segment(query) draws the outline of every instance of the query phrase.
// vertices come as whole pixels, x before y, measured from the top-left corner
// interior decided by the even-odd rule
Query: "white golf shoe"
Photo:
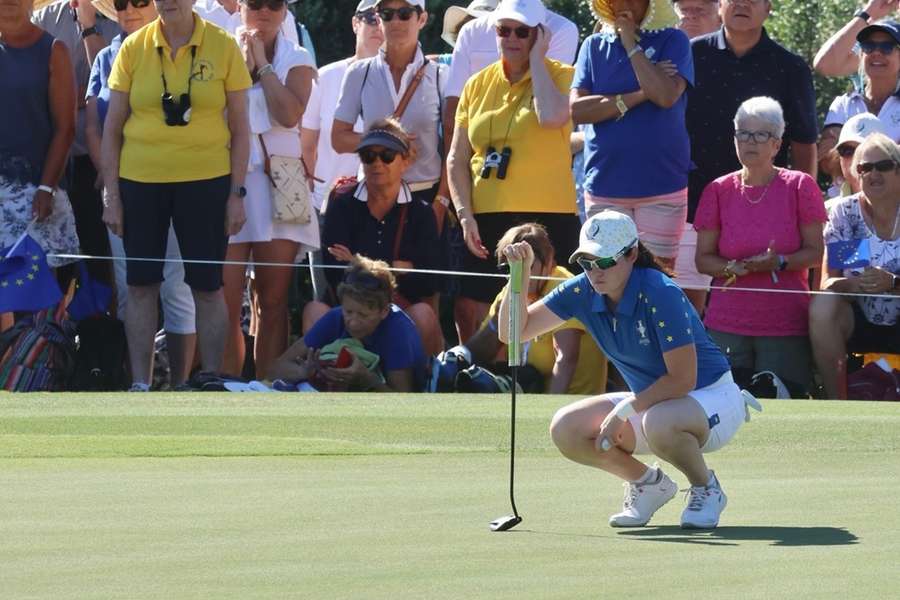
[[[640,527],[647,524],[655,512],[675,496],[677,492],[677,485],[655,465],[657,480],[651,483],[640,484],[625,482],[625,493],[622,511],[609,517],[609,526],[614,527]]]
[[[682,514],[680,526],[684,529],[712,529],[717,527],[720,516],[727,504],[727,497],[721,487],[719,482],[713,472],[711,484],[703,487],[693,486],[688,489],[687,504]]]

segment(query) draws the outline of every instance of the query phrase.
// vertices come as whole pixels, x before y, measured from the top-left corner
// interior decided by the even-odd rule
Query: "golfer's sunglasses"
[[[866,175],[874,170],[883,173],[889,172],[898,167],[897,163],[891,159],[885,159],[877,162],[861,162],[856,165],[856,170],[859,175]]]
[[[378,9],[377,12],[383,22],[388,22],[392,21],[395,15],[402,21],[409,21],[412,17],[414,13],[417,16],[421,14],[422,10],[419,6],[414,7],[403,7],[398,9],[384,8]]]
[[[129,3],[135,8],[142,8],[148,6],[151,2],[151,0],[114,0],[114,7],[116,11],[120,12],[126,10]]]
[[[605,270],[610,269],[616,266],[621,258],[630,251],[633,246],[630,246],[623,249],[615,255],[611,257],[590,259],[582,257],[577,258],[576,262],[586,273],[596,269],[599,270]]]
[[[508,38],[511,34],[515,33],[515,36],[520,39],[526,39],[531,35],[532,27],[522,26],[513,28],[505,26],[496,26],[496,34],[502,38]]]

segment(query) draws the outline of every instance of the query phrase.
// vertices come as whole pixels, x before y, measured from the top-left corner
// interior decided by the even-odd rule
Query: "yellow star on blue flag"
[[[25,234],[11,247],[0,249],[0,285],[4,290],[0,297],[0,312],[35,311],[49,307],[61,301],[62,294],[54,277],[46,262],[46,256],[38,243],[29,234]]]

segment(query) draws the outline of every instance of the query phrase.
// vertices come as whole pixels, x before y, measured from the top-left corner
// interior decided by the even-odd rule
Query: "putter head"
[[[522,521],[522,517],[515,515],[508,515],[492,521],[489,525],[491,531],[500,532],[508,530],[516,526]]]

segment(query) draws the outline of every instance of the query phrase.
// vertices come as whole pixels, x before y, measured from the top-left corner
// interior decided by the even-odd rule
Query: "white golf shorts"
[[[727,371],[717,382],[703,388],[692,391],[688,395],[696,400],[706,413],[710,426],[710,435],[701,450],[704,454],[713,452],[725,446],[734,436],[745,421],[746,411],[744,399],[739,388],[734,382],[731,372]],[[643,430],[642,423],[644,411],[629,417],[629,422],[634,430],[636,442],[634,454],[644,455],[652,453]],[[634,398],[632,393],[607,394],[605,398],[616,404]]]

